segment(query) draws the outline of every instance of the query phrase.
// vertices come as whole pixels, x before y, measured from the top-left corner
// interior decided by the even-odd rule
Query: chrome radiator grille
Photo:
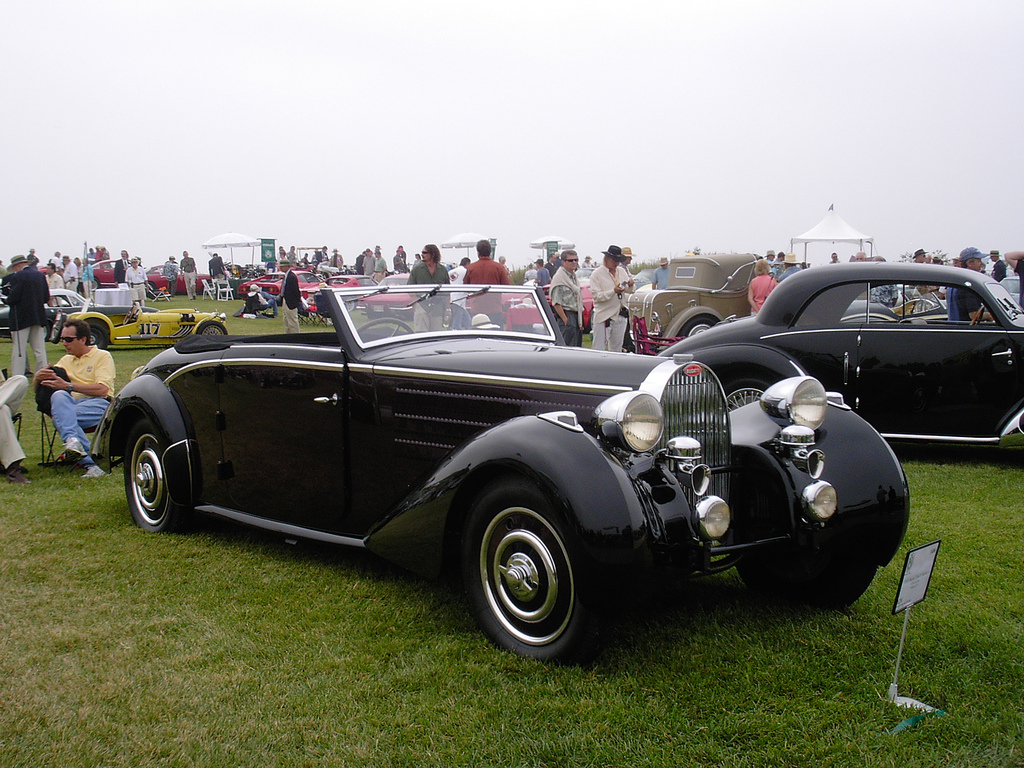
[[[660,397],[664,412],[665,426],[662,440],[658,447],[662,449],[670,438],[678,436],[688,436],[696,439],[701,443],[703,460],[713,471],[709,492],[729,501],[729,472],[713,472],[728,466],[731,458],[728,411],[723,391],[715,375],[701,365],[691,364],[678,367],[665,384]]]

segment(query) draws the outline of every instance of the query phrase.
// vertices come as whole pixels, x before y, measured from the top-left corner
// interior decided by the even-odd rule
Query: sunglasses
[[[578,262],[578,258],[563,258],[562,261],[565,262]]]
[[[74,341],[80,337],[74,336],[63,336],[63,335],[59,337],[60,342],[65,343],[69,343]]]

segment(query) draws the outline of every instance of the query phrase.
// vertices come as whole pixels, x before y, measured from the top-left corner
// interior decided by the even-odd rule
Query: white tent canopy
[[[548,242],[556,242],[560,251],[568,248],[575,248],[575,244],[564,238],[556,236],[549,236],[534,240],[530,243],[530,247],[534,249],[545,249]]]
[[[441,243],[441,248],[474,248],[479,240],[489,239],[480,234],[471,232],[466,232],[454,235]]]
[[[243,247],[259,247],[262,239],[235,232],[229,232],[217,236],[204,242],[202,247],[205,249]]]
[[[806,261],[807,244],[813,242],[845,243],[856,244],[863,251],[865,242],[869,244],[873,252],[873,238],[853,228],[835,212],[831,205],[825,216],[816,226],[799,236],[791,239],[791,248],[800,242],[804,244],[804,256]]]

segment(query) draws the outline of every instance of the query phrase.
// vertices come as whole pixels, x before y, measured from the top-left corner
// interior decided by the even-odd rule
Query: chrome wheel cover
[[[161,461],[156,449],[158,443],[153,435],[145,434],[137,441],[133,451],[130,468],[132,481],[130,489],[135,506],[140,516],[148,525],[157,526],[161,523],[166,513],[166,485]]]
[[[520,507],[511,507],[494,516],[483,535],[480,547],[479,574],[488,605],[504,629],[518,641],[533,646],[548,645],[563,634],[570,621],[575,600],[575,586],[569,559],[563,543],[555,529],[542,517],[531,510]]]

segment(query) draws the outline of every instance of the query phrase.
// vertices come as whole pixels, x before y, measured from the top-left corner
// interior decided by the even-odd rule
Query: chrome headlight
[[[781,425],[796,424],[817,429],[824,420],[828,405],[828,399],[824,388],[818,380],[811,376],[788,378],[773,385],[766,390],[761,398],[762,407],[768,416]]]
[[[837,508],[837,494],[835,488],[827,482],[819,481],[804,488],[802,495],[804,509],[810,519],[823,522],[832,517]]]
[[[606,400],[598,406],[595,412],[599,433],[617,447],[639,453],[649,451],[657,445],[662,435],[664,418],[662,408],[658,399],[649,393],[633,391],[617,394]]]
[[[727,503],[722,499],[716,496],[709,496],[698,503],[696,511],[699,523],[700,535],[706,540],[718,540],[726,534],[731,523],[731,511]]]

